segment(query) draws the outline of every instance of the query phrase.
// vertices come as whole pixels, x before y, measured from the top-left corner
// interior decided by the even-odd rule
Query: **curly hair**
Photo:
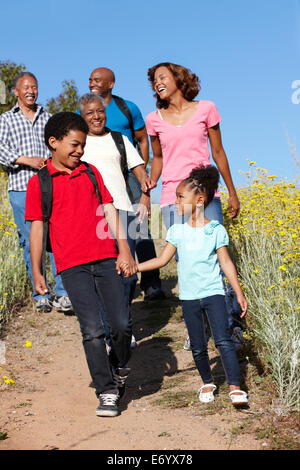
[[[177,86],[182,93],[184,98],[188,101],[192,101],[196,97],[199,92],[201,88],[200,83],[198,76],[194,74],[188,69],[186,67],[168,62],[164,62],[156,65],[148,69],[148,79],[150,82],[153,90],[155,91],[154,82],[154,78],[156,70],[160,67],[166,67],[172,74],[176,82]],[[160,98],[156,92],[153,96],[156,98],[156,102],[157,108],[168,108],[168,102]]]
[[[206,207],[213,199],[216,191],[218,187],[220,177],[218,169],[212,165],[205,166],[201,165],[193,169],[188,177],[181,182],[190,185],[190,189],[196,194],[202,192],[206,195],[206,201],[204,205]]]
[[[58,112],[50,117],[46,124],[44,132],[44,139],[45,143],[50,150],[53,150],[49,143],[49,138],[54,136],[57,140],[61,140],[72,130],[81,131],[87,135],[89,131],[88,126],[83,118],[78,114],[71,112]]]

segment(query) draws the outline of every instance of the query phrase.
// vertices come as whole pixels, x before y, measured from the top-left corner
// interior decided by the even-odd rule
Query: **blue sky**
[[[169,61],[185,65],[198,75],[201,81],[201,91],[197,99],[208,99],[215,102],[222,118],[221,129],[224,147],[228,157],[235,185],[243,185],[245,180],[238,170],[247,171],[247,157],[271,173],[292,180],[300,171],[293,159],[287,137],[300,155],[300,0],[253,0],[249,2],[238,0],[166,0],[162,2],[143,2],[134,0],[107,2],[100,0],[53,0],[45,2],[16,0],[1,6],[1,26],[0,31],[1,59],[23,64],[39,78],[39,102],[45,104],[48,99],[61,93],[62,80],[75,80],[80,95],[88,91],[88,78],[92,69],[104,65],[115,71],[117,81],[113,92],[137,103],[144,116],[155,109],[155,102],[147,78],[147,69],[160,61]]]

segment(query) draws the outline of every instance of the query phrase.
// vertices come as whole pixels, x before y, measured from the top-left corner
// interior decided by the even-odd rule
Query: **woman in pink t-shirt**
[[[182,223],[176,212],[175,204],[176,198],[176,188],[181,181],[189,176],[193,168],[203,164],[210,165],[209,141],[213,159],[227,187],[229,195],[228,202],[229,216],[234,219],[239,213],[240,205],[232,179],[227,158],[222,143],[220,128],[219,124],[221,119],[214,103],[206,100],[193,101],[200,89],[198,77],[182,66],[167,62],[158,64],[148,69],[148,77],[154,91],[157,102],[157,110],[150,113],[146,118],[147,131],[150,136],[153,155],[151,170],[151,180],[157,182],[160,177],[162,181],[162,191],[160,203],[163,219],[167,229],[175,223]],[[239,327],[240,309],[235,297],[228,292],[226,296],[226,303],[229,314],[229,323],[231,328]],[[223,216],[219,192],[216,192],[214,199],[206,208],[205,215],[209,220],[217,220],[223,225]]]
[[[153,154],[151,170],[151,179],[156,182],[161,176],[162,183],[161,208],[174,205],[176,198],[176,188],[180,181],[188,176],[193,169],[201,164],[210,164],[210,158],[208,140],[211,147],[212,156],[221,174],[229,192],[228,206],[230,217],[234,218],[238,215],[240,204],[232,180],[228,162],[222,143],[219,123],[221,119],[214,103],[206,100],[192,101],[200,90],[198,77],[182,66],[166,62],[158,64],[148,70],[148,76],[157,100],[157,110],[150,113],[146,118],[147,131],[150,136]],[[220,217],[220,194],[217,193],[212,205],[217,207],[218,214],[211,214],[221,222]]]

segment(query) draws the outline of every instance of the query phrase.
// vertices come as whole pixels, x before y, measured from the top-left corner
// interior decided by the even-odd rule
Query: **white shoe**
[[[214,401],[214,391],[215,391],[217,387],[215,385],[211,384],[205,384],[207,385],[203,385],[199,390],[199,401],[203,403],[208,403]],[[210,391],[204,392],[203,390],[206,388],[212,388],[212,390]]]
[[[58,297],[56,295],[52,301],[52,305],[58,309],[63,311],[64,312],[68,312],[73,311],[73,308],[70,300],[68,296],[62,296]]]
[[[135,335],[132,335],[131,342],[131,348],[134,349],[137,345],[136,340],[134,336]]]
[[[248,403],[248,399],[247,394],[246,392],[239,389],[235,389],[237,390],[234,390],[229,393],[229,398],[230,396],[233,405],[236,406],[244,405]]]
[[[191,350],[190,343],[190,339],[188,336],[187,339],[185,341],[183,348],[185,350]]]
[[[52,309],[52,303],[50,299],[46,297],[44,297],[37,301],[35,307],[38,312],[50,312]]]

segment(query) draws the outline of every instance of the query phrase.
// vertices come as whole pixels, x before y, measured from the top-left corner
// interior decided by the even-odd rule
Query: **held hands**
[[[116,264],[116,269],[119,275],[123,273],[125,277],[129,277],[137,273],[137,266],[130,253],[129,255],[123,254],[120,253],[117,259]]]
[[[158,185],[154,181],[150,179],[151,178],[147,176],[142,180],[140,184],[141,184],[141,188],[143,192],[143,193],[147,193],[152,189],[153,189]]]

